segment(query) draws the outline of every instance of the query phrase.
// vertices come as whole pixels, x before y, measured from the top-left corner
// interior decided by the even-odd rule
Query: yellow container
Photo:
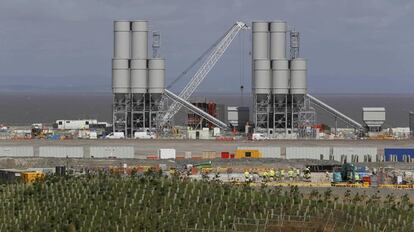
[[[44,173],[40,172],[23,172],[22,175],[22,179],[23,179],[25,183],[32,183],[36,180],[40,180],[44,178]]]
[[[244,158],[261,158],[261,154],[259,150],[236,150],[235,158],[237,159]]]

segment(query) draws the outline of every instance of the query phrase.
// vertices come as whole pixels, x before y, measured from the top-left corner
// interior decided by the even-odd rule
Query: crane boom
[[[240,31],[242,29],[247,29],[247,25],[242,22],[236,22],[223,38],[217,45],[207,59],[198,70],[193,77],[187,84],[178,96],[184,100],[188,100],[193,93],[218,61],[227,49],[231,43]],[[167,122],[171,120],[174,115],[179,111],[182,105],[177,102],[173,102],[167,111],[161,119],[159,123],[160,127],[164,126]]]

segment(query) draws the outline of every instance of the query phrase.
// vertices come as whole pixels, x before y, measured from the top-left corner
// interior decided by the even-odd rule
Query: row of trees
[[[296,187],[285,190],[278,188],[253,188],[246,185],[237,185],[200,181],[183,181],[176,178],[168,178],[155,174],[139,177],[128,177],[117,175],[88,175],[76,177],[49,177],[45,180],[32,185],[20,184],[1,185],[0,193],[0,231],[199,231],[203,230],[216,231],[255,231],[259,229],[270,231],[281,227],[302,228],[299,231],[323,229],[329,231],[410,231],[414,226],[414,210],[407,196],[397,200],[390,195],[385,201],[376,195],[369,197],[362,195],[351,195],[349,192],[339,198],[332,195],[331,191],[321,192],[315,191],[305,198]]]

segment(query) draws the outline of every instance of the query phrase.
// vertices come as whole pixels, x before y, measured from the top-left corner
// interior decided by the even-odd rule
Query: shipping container
[[[158,151],[158,155],[160,159],[175,159],[176,157],[176,150],[174,149],[159,149]]]
[[[46,157],[65,158],[67,157],[72,158],[83,158],[84,156],[84,152],[83,147],[67,146],[43,146],[39,147],[39,157]]]
[[[259,150],[236,150],[235,158],[237,159],[244,158],[261,158],[261,154]]]
[[[309,159],[324,160],[328,160],[331,158],[330,155],[330,148],[328,147],[286,147],[286,159]]]
[[[186,151],[184,157],[186,159],[191,159],[192,157],[192,152],[190,151]]]
[[[202,154],[203,159],[215,159],[216,157],[216,152],[214,151],[203,151]]]
[[[132,146],[97,146],[93,147],[90,147],[90,157],[93,158],[123,158],[134,158],[134,147]]]
[[[5,147],[1,146],[0,149],[0,157],[33,157],[34,155],[33,147],[29,146],[23,146]]]
[[[229,159],[230,157],[230,156],[229,152],[221,152],[221,158],[224,159]]]
[[[385,160],[391,162],[411,162],[413,159],[414,161],[414,148],[385,148],[384,151]]]
[[[335,160],[342,162],[350,163],[367,162],[376,162],[377,160],[377,148],[375,147],[333,147],[333,152],[332,154]]]
[[[258,150],[261,154],[261,158],[281,158],[281,151],[280,147],[259,146],[258,146],[241,146],[236,148],[238,149],[236,150]]]

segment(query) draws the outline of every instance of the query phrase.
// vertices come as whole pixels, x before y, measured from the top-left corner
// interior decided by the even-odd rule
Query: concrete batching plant
[[[305,103],[307,91],[307,67],[306,60],[298,57],[299,53],[299,32],[291,32],[291,61],[286,58],[286,35],[288,31],[287,23],[279,20],[270,22],[262,21],[256,21],[252,23],[252,61],[253,67],[252,86],[252,90],[254,98],[254,121],[257,132],[265,133],[272,137],[295,137],[302,134],[299,130],[304,127],[304,123],[312,125],[314,121],[309,123],[309,119],[315,119],[315,113],[312,108],[308,107]],[[306,122],[300,120],[306,118]]]
[[[113,130],[117,132],[123,132],[127,135],[131,135],[138,131],[151,130],[155,129],[155,122],[156,116],[161,109],[159,103],[164,92],[165,78],[165,63],[163,58],[160,58],[158,54],[154,54],[154,58],[148,58],[148,21],[114,21],[114,55],[112,63],[113,108]],[[159,33],[155,33],[157,46],[159,47]]]

